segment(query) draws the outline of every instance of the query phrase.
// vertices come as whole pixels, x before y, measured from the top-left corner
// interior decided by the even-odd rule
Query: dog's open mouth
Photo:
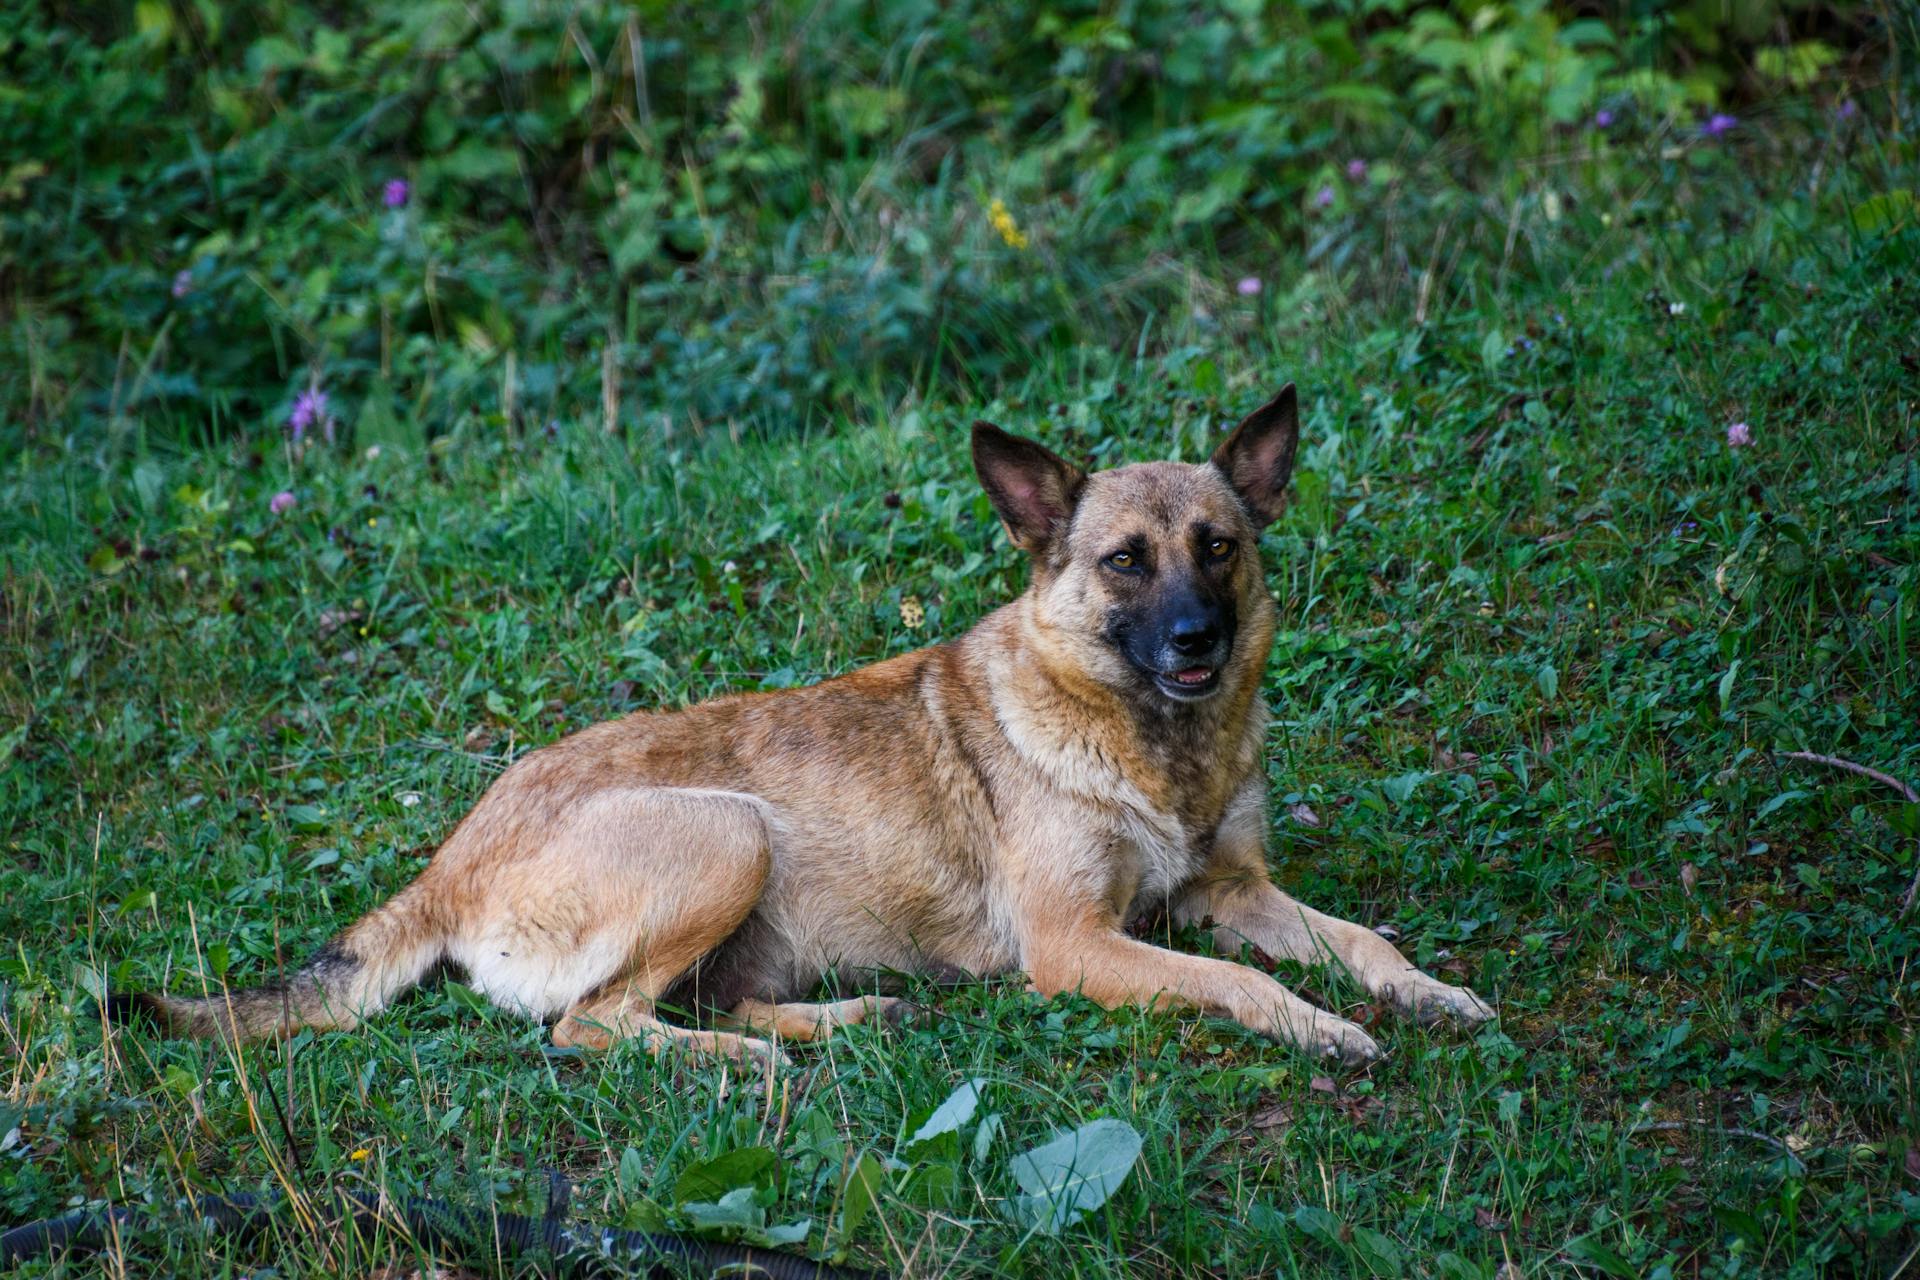
[[[1208,696],[1217,689],[1219,682],[1218,668],[1197,666],[1168,673],[1155,673],[1155,681],[1163,692],[1177,699],[1192,700]]]

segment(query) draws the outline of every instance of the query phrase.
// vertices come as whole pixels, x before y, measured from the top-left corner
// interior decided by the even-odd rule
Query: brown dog
[[[1380,1051],[1364,1030],[1305,1002],[1264,972],[1236,962],[1173,952],[1127,936],[1124,921],[1162,905],[1180,922],[1211,921],[1218,947],[1342,965],[1369,991],[1410,1014],[1481,1021],[1492,1013],[1474,994],[1420,973],[1374,931],[1312,911],[1272,885],[1266,861],[1265,711],[1258,692],[1276,621],[1257,550],[1259,530],[1281,511],[1298,435],[1292,386],[1242,422],[1206,465],[1142,464],[1086,475],[1041,446],[980,422],[972,435],[975,467],[1012,541],[1031,555],[1032,585],[964,636],[806,689],[728,697],[673,713],[642,713],[585,730],[519,760],[495,782],[412,884],[340,935],[284,984],[211,998],[127,997],[184,1034],[265,1036],[304,1026],[350,1027],[447,961],[498,1004],[556,1021],[555,1043],[603,1046],[619,1036],[768,1059],[778,1053],[753,1033],[806,1041],[900,1004],[883,996],[798,1004],[829,975],[1026,973],[1041,994],[1078,990],[1103,1005],[1173,1003],[1224,1016],[1315,1054],[1367,1061]],[[734,1030],[694,1030],[661,1021],[658,1006],[716,1008]]]

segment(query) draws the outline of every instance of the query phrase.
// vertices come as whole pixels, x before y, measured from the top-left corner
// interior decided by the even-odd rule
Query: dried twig
[[[1780,758],[1824,765],[1878,781],[1900,793],[1909,803],[1920,804],[1920,794],[1911,787],[1892,776],[1876,769],[1833,756],[1810,752],[1794,751],[1780,753]],[[1900,911],[1901,917],[1910,911],[1920,893],[1920,837],[1916,837],[1915,873],[1902,900]]]
[[[1629,1130],[1629,1135],[1656,1132],[1699,1130],[1716,1132],[1728,1136],[1748,1139],[1776,1148],[1792,1164],[1802,1171],[1806,1168],[1805,1161],[1783,1140],[1760,1131],[1743,1128],[1719,1126],[1706,1121],[1686,1120],[1648,1122],[1636,1125]]]

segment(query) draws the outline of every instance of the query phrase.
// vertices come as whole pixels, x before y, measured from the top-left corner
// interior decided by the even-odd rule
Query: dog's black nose
[[[1200,656],[1211,652],[1218,642],[1219,630],[1216,624],[1210,619],[1198,616],[1189,616],[1175,619],[1170,625],[1169,634],[1170,643],[1175,651],[1184,656]]]

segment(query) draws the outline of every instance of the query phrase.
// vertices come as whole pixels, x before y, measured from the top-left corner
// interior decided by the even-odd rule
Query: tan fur
[[[1367,990],[1416,1015],[1491,1016],[1477,997],[1420,973],[1371,930],[1312,912],[1272,885],[1266,863],[1265,711],[1258,692],[1276,621],[1257,553],[1258,528],[1281,500],[1244,479],[1264,466],[1283,485],[1293,443],[1204,465],[1142,464],[1083,477],[1033,445],[997,435],[986,443],[1038,451],[983,475],[1016,540],[1034,554],[1031,588],[962,637],[805,689],[724,698],[681,711],[637,714],[580,732],[521,759],[494,783],[416,880],[279,988],[208,1000],[147,998],[176,1032],[273,1036],[303,1025],[350,1027],[444,960],[500,1005],[555,1022],[555,1043],[599,1046],[624,1036],[765,1061],[778,1055],[759,1035],[807,1041],[891,1007],[866,997],[818,1005],[793,1003],[830,975],[870,987],[888,973],[1026,974],[1042,994],[1078,990],[1102,1004],[1180,1004],[1223,1016],[1312,1052],[1366,1060],[1379,1051],[1362,1029],[1304,1002],[1267,974],[1229,960],[1179,954],[1126,936],[1122,923],[1153,906],[1211,927],[1228,954],[1247,942],[1277,957],[1343,964]],[[1173,565],[1197,526],[1227,531],[1241,550],[1227,573],[1239,631],[1212,698],[1177,705],[1146,691],[1103,630],[1123,584],[1102,563],[1120,540]],[[663,1020],[661,1007],[714,1006],[734,1030],[696,1031]]]

